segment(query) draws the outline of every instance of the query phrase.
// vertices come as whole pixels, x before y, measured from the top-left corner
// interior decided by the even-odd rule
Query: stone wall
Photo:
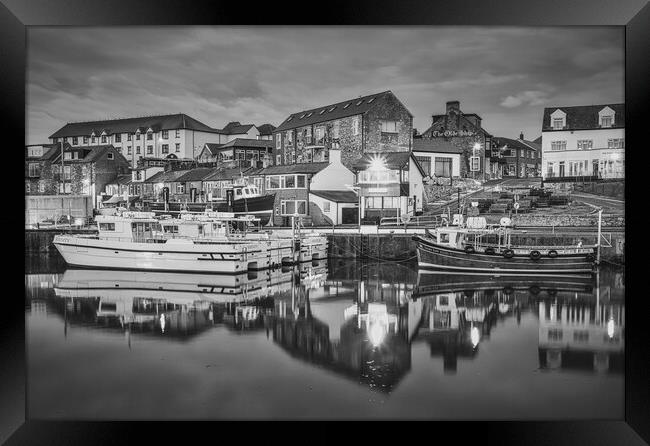
[[[365,152],[383,151],[384,152],[409,151],[412,146],[412,118],[409,112],[399,100],[393,95],[390,94],[378,99],[376,105],[369,110],[364,117],[363,128]],[[388,133],[382,133],[381,128],[381,121],[385,120],[397,122],[398,134]]]
[[[586,215],[540,215],[518,214],[511,217],[513,224],[517,226],[557,226],[561,227],[566,226],[588,226],[597,228],[598,222],[598,214]],[[602,215],[602,227],[625,227],[625,217],[618,215]]]

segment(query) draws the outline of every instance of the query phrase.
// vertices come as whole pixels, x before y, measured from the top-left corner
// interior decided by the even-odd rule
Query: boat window
[[[247,194],[251,193],[250,192],[249,188],[245,188],[245,193]]]
[[[152,222],[151,225],[152,231],[154,231],[161,232],[162,230],[161,224],[157,222]]]
[[[198,225],[198,234],[201,235],[203,234],[203,227],[202,225]]]
[[[99,230],[102,231],[115,231],[115,223],[99,223]]]
[[[449,243],[449,233],[440,233],[439,236],[439,243]]]
[[[164,232],[169,233],[178,233],[178,226],[176,225],[170,225],[168,226],[164,226]]]
[[[242,190],[240,189],[236,189],[236,195],[240,195],[242,194]]]

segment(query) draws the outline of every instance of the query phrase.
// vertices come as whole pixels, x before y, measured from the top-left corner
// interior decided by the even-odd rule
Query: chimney
[[[453,110],[457,112],[457,114],[460,110],[459,103],[459,101],[448,101],[446,104],[446,114],[448,114]]]
[[[329,149],[329,162],[332,163],[336,162],[337,163],[341,163],[341,150],[337,148],[337,149],[333,148]]]
[[[524,140],[524,136],[523,132],[524,131],[520,132],[519,138],[520,140]]]

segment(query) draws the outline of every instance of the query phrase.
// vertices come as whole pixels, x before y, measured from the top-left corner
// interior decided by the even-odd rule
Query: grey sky
[[[222,127],[229,121],[279,125],[290,113],[380,91],[392,90],[414,116],[414,126],[421,132],[430,126],[432,114],[443,113],[447,100],[460,100],[463,112],[480,114],[485,128],[495,136],[517,137],[522,130],[528,140],[540,136],[543,107],[624,102],[624,36],[622,27],[564,27],[542,28],[493,27],[114,27],[106,28],[62,27],[56,28],[28,28],[27,101],[27,144],[47,143],[47,137],[67,122],[183,112],[211,126]]]

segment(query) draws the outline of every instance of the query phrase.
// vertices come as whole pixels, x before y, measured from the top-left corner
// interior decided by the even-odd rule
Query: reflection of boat
[[[105,298],[109,297],[130,298],[134,296],[145,296],[149,298],[164,299],[179,303],[184,303],[202,300],[213,302],[229,302],[268,297],[291,288],[293,275],[293,271],[268,270],[250,274],[227,275],[180,273],[169,273],[140,271],[68,269],[53,289],[58,297],[88,298],[100,296]]]
[[[544,275],[533,276],[517,275],[496,275],[489,273],[476,273],[472,274],[462,273],[430,271],[420,270],[418,274],[417,288],[413,296],[422,297],[443,292],[490,290],[503,290],[507,292],[517,290],[526,290],[535,295],[543,291],[553,293],[559,291],[571,291],[591,294],[596,284],[596,280],[593,276],[584,274],[566,274],[558,276]]]
[[[420,268],[474,272],[492,272],[496,270],[505,273],[549,274],[584,272],[588,273],[592,271],[595,258],[594,248],[578,245],[535,245],[510,243],[515,236],[525,238],[530,234],[510,232],[507,228],[477,229],[447,226],[428,231],[426,235],[413,237],[417,244],[418,264]]]

